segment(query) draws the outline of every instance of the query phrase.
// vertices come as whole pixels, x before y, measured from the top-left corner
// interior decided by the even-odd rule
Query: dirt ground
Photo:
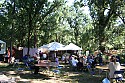
[[[102,73],[100,76],[97,71],[94,75],[91,74],[87,71],[77,72],[79,71],[73,71],[70,67],[69,65],[61,65],[64,66],[60,69],[55,68],[51,68],[49,72],[48,70],[44,68],[40,68],[40,70],[39,74],[34,74],[33,71],[25,69],[23,69],[22,66],[13,67],[12,65],[8,65],[7,63],[0,63],[0,67],[1,75],[4,75],[8,77],[9,78],[11,79],[9,80],[13,80],[17,81],[14,83],[101,83],[102,81],[105,77],[105,72],[102,72]],[[59,70],[59,73],[54,73],[53,70]],[[20,68],[22,68],[22,69],[23,70],[19,69]],[[15,82],[11,82],[9,83],[13,83]]]

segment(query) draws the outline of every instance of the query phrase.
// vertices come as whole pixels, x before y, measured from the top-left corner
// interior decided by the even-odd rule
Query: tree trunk
[[[37,38],[36,29],[34,32],[34,48],[38,47],[37,46]]]
[[[30,47],[30,34],[32,26],[32,22],[31,15],[29,12],[29,22],[28,35],[28,48],[27,55],[29,55]]]

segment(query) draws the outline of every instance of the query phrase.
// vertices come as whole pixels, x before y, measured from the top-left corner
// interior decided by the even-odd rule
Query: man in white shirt
[[[110,60],[112,62],[110,62],[108,67],[109,69],[109,78],[119,77],[123,77],[122,76],[121,74],[115,75],[114,76],[114,72],[121,69],[120,63],[118,62],[116,62],[116,57],[114,56],[112,56]]]
[[[74,58],[73,56],[72,61],[72,66],[77,67],[77,65],[78,61],[76,57]]]

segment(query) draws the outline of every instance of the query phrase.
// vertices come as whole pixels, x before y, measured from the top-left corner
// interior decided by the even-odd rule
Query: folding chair
[[[38,74],[37,73],[33,71],[36,69],[39,70],[39,68],[35,67],[33,62],[26,62],[25,64],[26,68],[25,69],[31,72],[32,73]]]
[[[63,67],[64,66],[59,66],[61,65],[57,66],[58,69],[62,69]]]
[[[63,66],[57,66],[56,69],[55,69],[52,71],[54,75],[54,77],[58,77],[56,76],[61,73],[61,70],[59,70],[63,68]]]
[[[95,74],[94,69],[95,68],[91,68],[93,67],[89,64],[87,66],[88,71],[91,75]]]
[[[55,68],[52,72],[54,77],[54,80],[57,80],[58,77],[60,78],[60,76],[58,76],[60,74],[60,70],[56,69]]]
[[[109,79],[108,78],[104,78],[102,82],[103,83],[110,83]]]
[[[115,71],[114,74],[114,76],[120,74],[123,76],[119,77],[110,78],[113,79],[117,82],[116,83],[122,82],[121,83],[123,83],[124,80],[125,82],[125,79],[123,77],[124,71],[122,70],[118,70],[120,71]]]
[[[14,67],[19,65],[19,59],[15,59],[13,64],[13,68]]]

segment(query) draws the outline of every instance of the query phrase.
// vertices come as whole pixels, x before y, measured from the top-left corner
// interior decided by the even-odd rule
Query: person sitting
[[[103,65],[103,59],[101,53],[99,55],[99,65]]]
[[[76,57],[72,57],[71,64],[73,68],[73,70],[76,70],[78,61]]]
[[[72,59],[72,66],[76,67],[78,62],[77,58],[75,57],[73,58]]]
[[[91,73],[94,74],[95,74],[95,67],[97,63],[97,57],[94,57],[92,62],[91,65],[91,70],[92,68]]]
[[[23,61],[27,61],[29,57],[27,56],[29,55],[25,55],[24,57],[23,55]]]
[[[116,61],[116,57],[115,56],[111,56],[110,62],[108,66],[109,70],[109,77],[112,82],[111,78],[118,77],[122,77],[122,75],[121,74],[115,75],[114,76],[114,72],[121,69],[120,63]]]
[[[83,69],[83,64],[81,60],[78,60],[77,67],[77,68],[78,71],[82,71]]]

